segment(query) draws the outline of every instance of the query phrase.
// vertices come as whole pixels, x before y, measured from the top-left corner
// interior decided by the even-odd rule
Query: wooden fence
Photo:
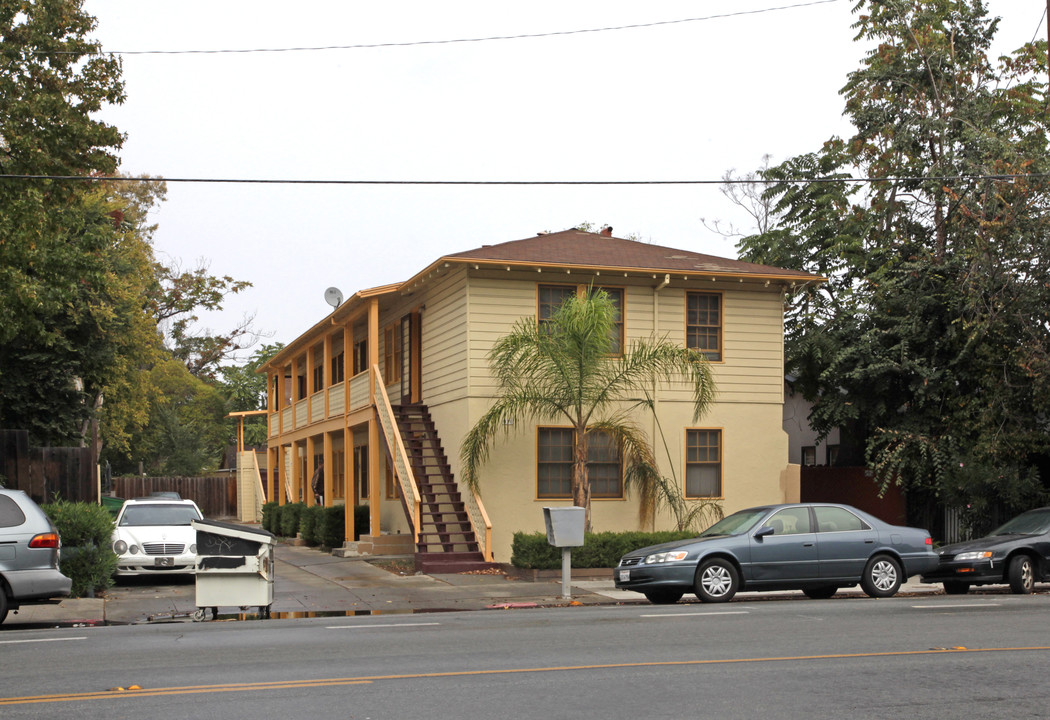
[[[58,499],[88,502],[98,502],[98,493],[91,448],[71,448],[33,447],[29,445],[28,432],[23,430],[0,430],[0,470],[7,488],[23,490],[38,503],[42,504]]]
[[[237,517],[237,478],[232,474],[220,476],[206,477],[148,477],[136,476],[116,477],[112,479],[114,495],[125,499],[147,497],[152,492],[171,491],[178,492],[182,498],[195,501],[206,518],[214,519],[233,518]]]

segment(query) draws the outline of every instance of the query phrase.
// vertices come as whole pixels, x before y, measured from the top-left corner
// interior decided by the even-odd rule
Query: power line
[[[752,10],[739,11],[699,17],[595,28],[524,34],[452,39],[397,42],[345,45],[313,46],[277,48],[177,50],[111,51],[99,49],[97,54],[126,55],[174,55],[268,53],[367,49],[471,43],[542,38],[638,29],[714,20],[747,15],[753,15],[838,2],[842,0],[812,0],[804,3]],[[44,55],[77,54],[83,53],[68,51],[39,52]]]
[[[1050,177],[1050,173],[1019,173],[1015,174],[974,174],[970,175],[857,177],[843,176],[809,178],[793,177],[770,180],[760,178],[651,180],[384,180],[318,179],[180,178],[112,176],[0,174],[0,180],[102,182],[154,182],[198,184],[326,185],[413,186],[634,186],[657,185],[773,185],[777,184],[838,183],[869,184],[883,182],[896,183],[922,181],[952,182],[997,180],[1040,179]]]

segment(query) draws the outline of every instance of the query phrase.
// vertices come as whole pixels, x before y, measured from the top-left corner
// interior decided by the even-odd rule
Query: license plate
[[[630,569],[624,569],[619,571],[619,580],[622,582],[628,582],[630,579]]]
[[[154,562],[155,566],[160,567],[170,567],[174,565],[174,557],[157,557]]]

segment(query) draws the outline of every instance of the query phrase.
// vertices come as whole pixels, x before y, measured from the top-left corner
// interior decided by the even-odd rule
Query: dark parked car
[[[57,597],[70,595],[71,580],[59,572],[59,562],[61,541],[56,528],[39,506],[24,491],[0,489],[0,624],[6,617],[9,610],[16,610],[23,605],[46,603]]]
[[[1050,580],[1050,506],[1025,512],[1012,519],[986,537],[948,545],[938,549],[939,566],[921,576],[924,583],[942,583],[947,594],[965,594],[972,585],[1008,584],[1014,593],[1031,594],[1036,582]]]
[[[686,592],[693,592],[704,602],[727,602],[739,591],[799,589],[812,598],[829,598],[840,588],[859,584],[870,597],[889,597],[895,594],[905,578],[931,570],[938,563],[928,531],[890,525],[853,507],[824,503],[805,503],[757,507],[739,511],[714,524],[696,538],[643,548],[624,555],[615,571],[616,588],[641,592],[654,604],[676,603]]]

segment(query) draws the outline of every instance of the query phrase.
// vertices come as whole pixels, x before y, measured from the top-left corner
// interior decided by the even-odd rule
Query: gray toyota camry
[[[756,507],[736,512],[711,526],[696,538],[642,548],[624,555],[614,572],[616,588],[641,592],[654,604],[673,604],[691,591],[703,602],[727,602],[739,591],[799,589],[812,598],[829,598],[840,588],[860,584],[865,593],[874,598],[892,597],[906,578],[932,570],[939,563],[927,530],[891,525],[851,506],[825,503],[803,503]]]

